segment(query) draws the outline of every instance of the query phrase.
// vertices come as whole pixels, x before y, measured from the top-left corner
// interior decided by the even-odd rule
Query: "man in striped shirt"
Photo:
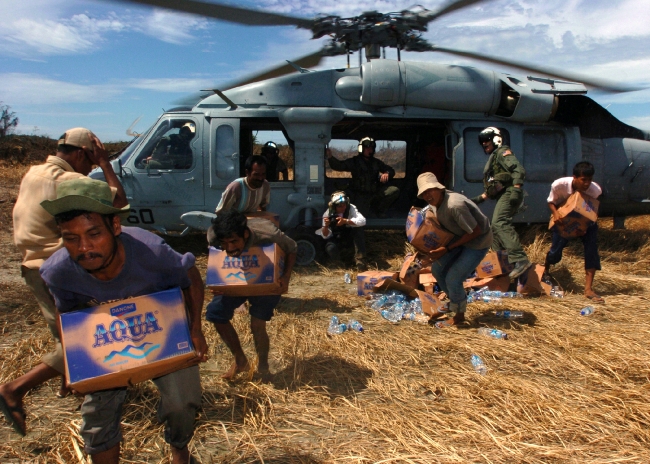
[[[263,156],[257,155],[253,155],[246,160],[245,167],[246,176],[235,180],[228,185],[223,193],[215,212],[218,217],[224,211],[236,210],[242,213],[247,213],[259,211],[265,211],[270,202],[270,185],[266,178],[266,173],[267,161]]]

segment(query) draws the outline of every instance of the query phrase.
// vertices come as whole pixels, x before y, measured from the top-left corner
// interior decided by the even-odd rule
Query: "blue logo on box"
[[[136,304],[134,303],[129,303],[125,304],[119,305],[118,306],[111,308],[110,307],[110,312],[111,316],[117,316],[130,313],[136,311]]]

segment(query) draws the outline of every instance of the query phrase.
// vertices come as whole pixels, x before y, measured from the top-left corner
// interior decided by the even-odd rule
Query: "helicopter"
[[[366,12],[356,17],[320,16],[312,20],[197,0],[128,0],[133,2],[250,25],[290,25],[311,30],[314,38],[331,37],[320,51],[221,87],[198,92],[166,112],[112,161],[129,199],[131,211],[126,223],[174,236],[207,230],[226,185],[245,174],[244,163],[264,137],[288,149],[288,175],[271,181],[270,211],[278,215],[281,227],[299,244],[297,264],[306,265],[319,257],[320,243],[313,231],[319,227],[331,192],[347,188],[350,178],[329,169],[324,152],[328,147],[338,157],[356,156],[359,139],[372,136],[377,144],[376,156],[395,168],[397,174],[391,181],[401,193],[384,218],[367,215],[367,228],[403,228],[410,206],[418,204],[416,178],[422,171],[433,171],[447,188],[471,197],[483,192],[482,176],[486,158],[477,136],[487,126],[496,126],[526,169],[525,208],[513,220],[520,223],[541,223],[549,220],[546,198],[553,180],[570,174],[576,162],[587,159],[596,167],[595,181],[603,188],[599,215],[614,217],[616,227],[623,227],[625,216],[650,213],[650,134],[621,122],[586,95],[588,87],[614,92],[637,90],[605,81],[456,49],[438,47],[421,38],[429,23],[449,13],[488,0],[457,0],[434,12],[423,8],[395,13]],[[515,75],[472,67],[400,60],[400,51],[442,52],[521,69],[525,74]],[[181,163],[162,164],[150,163],[161,141],[178,136],[181,131],[190,132],[188,159]],[[347,68],[312,71],[323,56],[348,55]],[[383,48],[397,48],[398,60],[382,59]],[[494,201],[479,205],[485,214],[491,215]],[[355,52],[359,55],[359,67],[350,67],[350,55]],[[101,171],[94,171],[90,176],[101,178]]]

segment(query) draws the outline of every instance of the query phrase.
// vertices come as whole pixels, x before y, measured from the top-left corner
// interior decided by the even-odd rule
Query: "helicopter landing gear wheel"
[[[318,251],[315,242],[313,238],[307,235],[301,234],[294,238],[297,244],[296,260],[296,264],[300,266],[306,266],[314,262],[318,255]]]

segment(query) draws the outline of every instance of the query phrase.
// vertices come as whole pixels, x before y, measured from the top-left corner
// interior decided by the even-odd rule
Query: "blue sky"
[[[102,0],[23,0],[0,2],[0,84],[0,100],[20,117],[19,133],[57,137],[69,127],[86,126],[106,141],[127,140],[125,131],[137,117],[143,117],[134,129],[144,131],[166,108],[172,108],[176,100],[197,90],[218,85],[317,50],[325,40],[311,41],[309,32],[291,27],[250,27],[121,2]],[[424,37],[436,45],[504,57],[590,76],[609,79],[618,83],[650,87],[650,0],[489,0],[450,14],[432,23]],[[231,4],[309,18],[321,13],[351,16],[368,10],[399,11],[414,5],[406,1],[257,0]],[[650,89],[622,94],[606,94],[590,91],[589,95],[624,122],[650,131]],[[405,54],[401,59],[469,65],[519,74],[520,72],[444,54]],[[344,67],[344,57],[325,58],[318,68]],[[423,7],[434,10],[444,5],[444,1],[418,0]],[[389,50],[387,58],[396,58],[395,51]],[[355,55],[351,63],[359,63]]]

